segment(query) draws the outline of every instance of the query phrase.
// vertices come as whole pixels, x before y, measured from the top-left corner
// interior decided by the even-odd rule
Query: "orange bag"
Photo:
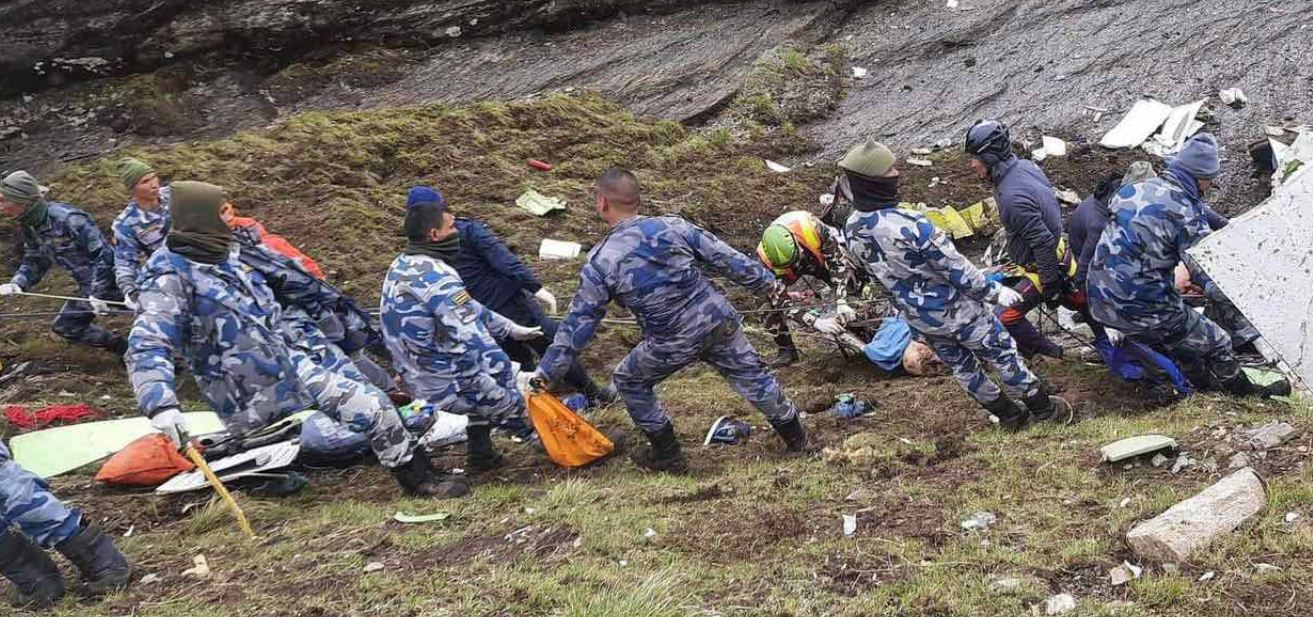
[[[95,478],[96,481],[108,484],[131,486],[158,486],[176,475],[193,470],[196,466],[180,454],[171,441],[162,434],[155,433],[137,439],[106,461]]]
[[[615,447],[614,443],[596,428],[552,395],[545,393],[533,393],[528,396],[527,404],[528,414],[551,460],[564,467],[580,467],[594,462],[611,454]]]

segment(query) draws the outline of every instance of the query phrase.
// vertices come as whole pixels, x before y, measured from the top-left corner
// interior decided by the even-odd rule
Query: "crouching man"
[[[218,213],[225,200],[222,188],[201,182],[173,183],[172,228],[163,247],[150,257],[125,360],[140,407],[153,425],[179,444],[185,444],[190,436],[176,396],[174,354],[187,358],[202,395],[233,435],[240,436],[313,406],[354,431],[368,435],[371,447],[381,464],[391,470],[406,494],[425,496],[459,496],[469,491],[460,481],[437,479],[426,456],[415,453],[412,439],[386,396],[379,389],[316,363],[295,341],[294,324],[289,323],[262,273],[242,266],[231,232]]]
[[[651,217],[639,215],[640,188],[636,177],[627,170],[612,168],[596,182],[597,210],[612,231],[589,252],[580,275],[580,284],[568,314],[542,361],[534,380],[549,384],[560,378],[580,352],[588,345],[612,300],[634,312],[645,338],[615,369],[612,381],[636,425],[646,434],[652,445],[652,457],[639,463],[656,470],[679,472],[687,468],[671,421],[661,409],[653,387],[681,369],[699,360],[714,366],[736,391],[764,414],[791,452],[807,449],[807,438],[795,407],[744,334],[741,316],[699,269],[707,265],[763,297],[775,288],[776,280],[762,265],[731,248],[713,235],[683,219],[673,216]]]
[[[988,282],[972,263],[958,253],[951,241],[922,214],[897,208],[899,175],[893,153],[881,143],[869,142],[851,148],[840,164],[852,188],[854,210],[848,219],[845,231],[854,259],[889,290],[911,328],[922,336],[971,397],[998,419],[1001,427],[1011,430],[1023,429],[1029,422],[1069,417],[1070,407],[1064,400],[1049,395],[1043,382],[1026,367],[1011,336],[994,314],[989,304],[1010,307],[1023,303],[1022,294],[1000,284]],[[982,362],[998,373],[1004,391],[990,379],[982,366]]]
[[[77,509],[68,508],[55,497],[43,481],[11,460],[8,449],[0,442],[0,573],[15,587],[8,597],[15,607],[46,608],[58,602],[65,592],[62,574],[44,549],[53,548],[66,557],[78,570],[83,580],[82,592],[84,596],[94,597],[122,590],[129,585],[131,570],[128,561],[107,536],[92,523],[85,520]]]
[[[382,287],[380,322],[384,338],[395,365],[411,395],[434,404],[443,410],[469,417],[466,471],[477,475],[498,468],[504,460],[492,444],[491,429],[504,419],[523,414],[525,402],[517,388],[517,376],[506,353],[497,345],[496,338],[526,341],[541,336],[541,329],[521,326],[483,306],[468,293],[452,264],[459,251],[459,238],[454,217],[440,200],[414,202],[408,205],[405,218],[406,248],[393,262]]]

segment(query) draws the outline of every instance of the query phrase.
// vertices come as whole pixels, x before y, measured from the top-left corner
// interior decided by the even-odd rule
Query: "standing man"
[[[557,313],[557,300],[524,263],[487,227],[477,220],[457,217],[455,223],[460,246],[450,265],[454,267],[470,296],[488,309],[524,327],[540,327],[545,335],[528,341],[498,340],[499,344],[509,357],[527,370],[532,370],[557,331],[558,323],[544,312],[543,305],[552,313]],[[584,394],[591,405],[614,402],[615,394],[598,387],[578,361],[572,363],[563,380],[565,384]],[[447,205],[444,198],[434,187],[413,187],[408,196],[408,205],[427,202]]]
[[[1187,306],[1177,289],[1174,272],[1179,264],[1188,260],[1187,250],[1211,232],[1203,197],[1220,171],[1220,160],[1216,140],[1205,132],[1190,139],[1162,175],[1143,182],[1121,187],[1111,205],[1112,217],[1101,237],[1090,265],[1087,286],[1094,318],[1135,340],[1166,351],[1198,389],[1225,391],[1237,395],[1275,396],[1290,393],[1290,385],[1284,381],[1265,387],[1252,383],[1236,361],[1229,334],[1215,323]]]
[[[375,387],[315,362],[298,343],[299,324],[285,315],[263,274],[240,263],[231,230],[218,214],[225,200],[222,188],[201,182],[178,182],[173,184],[173,224],[164,248],[155,252],[148,262],[125,362],[141,409],[154,426],[179,445],[187,444],[190,435],[176,393],[174,355],[186,358],[202,396],[234,436],[240,437],[312,406],[358,433],[364,433],[380,463],[391,470],[407,495],[455,497],[468,493],[468,486],[459,481],[438,480],[427,457],[415,451],[413,442],[387,397]]]
[[[91,598],[125,589],[130,581],[131,568],[126,558],[94,523],[84,519],[78,510],[68,508],[51,493],[47,484],[12,461],[5,445],[0,442],[0,573],[15,586],[10,598],[15,607],[47,608],[57,603],[64,594],[64,582],[59,570],[44,549],[53,548],[65,556],[79,571],[83,580],[82,593]]]
[[[408,205],[405,217],[406,249],[393,261],[382,288],[380,320],[384,339],[400,375],[414,397],[427,400],[443,410],[469,416],[466,471],[484,473],[500,466],[504,458],[494,448],[490,430],[505,418],[523,414],[525,403],[517,387],[517,377],[505,352],[497,345],[496,338],[526,341],[541,336],[541,329],[521,326],[491,310],[472,298],[452,264],[461,250],[453,216],[446,211],[445,202],[424,199],[422,190],[421,197]]]
[[[120,174],[132,199],[123,211],[115,219],[111,227],[114,239],[114,272],[118,288],[123,294],[125,304],[134,311],[137,307],[137,297],[140,284],[139,277],[149,256],[163,244],[171,223],[169,209],[172,191],[167,187],[161,188],[158,174],[146,163],[138,159],[129,157],[120,162]]]
[[[662,411],[653,387],[678,371],[699,360],[714,366],[738,393],[761,411],[792,453],[807,449],[807,438],[796,409],[745,336],[740,315],[702,273],[701,266],[711,267],[763,297],[775,288],[776,280],[763,266],[736,251],[711,234],[681,218],[639,216],[640,190],[637,178],[627,169],[611,168],[596,182],[597,209],[612,231],[589,252],[570,311],[539,366],[536,380],[549,384],[560,378],[591,340],[612,299],[635,314],[645,339],[616,367],[612,379],[635,424],[646,434],[652,445],[652,458],[640,463],[654,470],[680,472],[687,468],[671,419]]]
[[[967,133],[965,147],[972,169],[982,178],[993,183],[1001,220],[1008,235],[1006,251],[1009,262],[1005,268],[1012,287],[1022,295],[1023,302],[1004,310],[1001,321],[1015,339],[1022,356],[1030,357],[1036,354],[1057,358],[1064,356],[1062,348],[1042,334],[1027,318],[1027,314],[1042,303],[1054,306],[1061,304],[1088,317],[1088,309],[1084,291],[1073,286],[1072,279],[1076,273],[1076,262],[1063,237],[1061,210],[1051,184],[1045,174],[1032,162],[1017,158],[1012,150],[1010,134],[1006,126],[994,120],[979,120]],[[1106,337],[1098,323],[1089,322],[1096,337]]]
[[[972,263],[958,253],[950,239],[921,213],[898,209],[898,173],[894,154],[882,144],[870,141],[853,147],[839,163],[852,189],[854,211],[849,217],[845,230],[854,259],[889,290],[911,328],[922,336],[970,396],[998,419],[1001,428],[1019,430],[1032,420],[1039,422],[1059,417],[1058,406],[1063,408],[1062,418],[1070,415],[1070,406],[1060,398],[1049,395],[1045,384],[1024,365],[1010,336],[993,313],[990,303],[1009,308],[1022,303],[1021,294],[1000,284],[988,282]],[[982,367],[982,362],[998,373],[1003,388],[1002,392]]]
[[[112,253],[101,232],[88,214],[68,204],[47,202],[41,194],[37,180],[25,171],[15,171],[0,181],[0,213],[17,219],[21,227],[23,252],[20,266],[8,284],[0,285],[0,296],[16,295],[37,285],[54,263],[66,269],[76,284],[76,294],[91,301],[66,301],[51,328],[62,337],[74,343],[105,349],[121,355],[126,349],[126,340],[93,324],[95,317],[110,310],[106,301],[117,301],[119,296],[114,280]]]
[[[835,311],[816,320],[813,327],[824,334],[833,335],[843,334],[848,323],[856,318],[857,314],[846,301],[849,294],[860,294],[865,282],[856,269],[852,267],[843,245],[843,236],[838,230],[825,224],[817,216],[805,211],[790,211],[779,216],[767,227],[757,248],[758,259],[786,286],[793,286],[805,276],[817,279],[835,292]],[[786,366],[799,360],[799,352],[789,331],[787,314],[781,310],[789,301],[786,293],[772,295],[772,311],[766,320],[778,347],[777,355],[771,366]]]

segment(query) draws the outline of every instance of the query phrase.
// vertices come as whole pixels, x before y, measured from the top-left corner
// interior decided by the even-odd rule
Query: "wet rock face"
[[[437,1],[413,0],[210,0],[18,0],[0,5],[0,23],[8,24],[4,48],[0,55],[0,97],[65,84],[71,80],[155,69],[181,59],[210,56],[234,59],[275,56],[288,62],[304,51],[347,42],[374,42],[392,45],[430,45],[455,38],[491,35],[526,29],[569,30],[592,20],[628,13],[659,13],[705,3],[688,0],[516,0],[467,0]]]

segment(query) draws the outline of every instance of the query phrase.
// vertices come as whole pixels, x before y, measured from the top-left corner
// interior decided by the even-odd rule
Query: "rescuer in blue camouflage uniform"
[[[53,495],[46,483],[11,460],[9,450],[0,442],[0,573],[15,586],[9,598],[14,606],[40,608],[51,606],[64,595],[63,579],[55,563],[43,549],[54,548],[76,566],[83,579],[82,593],[88,596],[97,596],[123,589],[130,583],[130,567],[126,559],[107,536],[77,510],[68,508]]]
[[[164,247],[150,258],[125,360],[138,402],[152,424],[180,445],[190,439],[175,388],[174,354],[187,358],[202,395],[231,433],[238,437],[313,406],[355,431],[368,435],[372,450],[408,494],[454,496],[469,492],[464,484],[447,480],[439,482],[426,456],[414,452],[414,443],[387,397],[373,386],[316,363],[298,332],[305,324],[285,315],[263,274],[240,263],[230,230],[218,214],[224,199],[222,188],[199,182],[174,183],[173,225]]]
[[[0,286],[0,296],[14,295],[32,288],[40,282],[53,263],[68,271],[77,286],[76,296],[91,298],[91,302],[67,301],[53,322],[52,329],[62,337],[74,343],[107,349],[121,355],[125,348],[125,339],[92,324],[95,317],[109,311],[107,302],[120,299],[114,280],[111,248],[89,215],[68,204],[47,202],[36,179],[26,172],[17,170],[0,181],[0,212],[20,222],[23,251],[20,266],[9,282]]]
[[[432,403],[444,411],[469,416],[466,471],[480,474],[498,467],[504,461],[490,440],[492,427],[507,418],[523,414],[525,402],[517,387],[518,378],[506,353],[496,344],[496,337],[525,341],[541,336],[541,328],[520,326],[472,299],[452,265],[461,248],[453,216],[441,201],[422,201],[408,205],[405,220],[407,247],[393,262],[382,287],[380,323],[395,365],[412,396]]]
[[[1029,420],[1042,421],[1058,417],[1057,408],[1062,406],[1064,418],[1071,408],[1061,399],[1049,395],[1043,382],[1026,367],[1010,335],[993,313],[991,302],[1007,308],[1022,301],[1021,294],[1003,285],[988,282],[972,263],[958,253],[951,241],[922,214],[897,208],[899,175],[894,154],[882,144],[869,141],[852,148],[839,163],[852,190],[854,211],[848,218],[845,230],[850,252],[864,269],[889,290],[911,327],[923,337],[972,398],[999,419],[1000,426],[1013,430],[1023,428]],[[1003,391],[989,377],[980,364],[984,363],[998,373]]]
[[[132,200],[114,220],[111,226],[114,242],[114,272],[117,285],[128,307],[135,310],[138,290],[140,285],[139,277],[146,261],[155,250],[162,246],[171,224],[169,209],[172,194],[168,187],[161,188],[158,175],[148,164],[136,158],[125,158],[120,164],[120,174],[127,189],[132,194]]]
[[[658,383],[699,359],[714,366],[737,392],[763,413],[791,451],[803,451],[809,446],[795,407],[744,334],[741,317],[700,270],[707,265],[763,297],[775,290],[778,281],[760,264],[733,249],[708,232],[680,218],[639,216],[640,191],[637,179],[627,170],[612,168],[596,184],[598,214],[612,227],[610,233],[589,252],[568,314],[538,368],[537,380],[550,384],[561,377],[578,354],[589,344],[612,299],[635,314],[645,338],[615,369],[612,380],[636,425],[645,432],[652,445],[651,457],[640,464],[662,471],[681,471],[686,467],[671,419],[663,412],[653,390]]]
[[[1186,251],[1211,232],[1202,197],[1220,171],[1218,145],[1212,135],[1205,133],[1193,137],[1170,163],[1163,174],[1143,182],[1122,186],[1111,202],[1112,217],[1101,236],[1087,275],[1087,287],[1094,319],[1140,342],[1165,351],[1177,362],[1195,387],[1241,395],[1278,396],[1289,392],[1289,384],[1284,381],[1265,387],[1252,384],[1236,360],[1229,335],[1217,324],[1188,307],[1176,288],[1174,272],[1178,264],[1190,261]],[[1195,281],[1208,287],[1210,280]]]

